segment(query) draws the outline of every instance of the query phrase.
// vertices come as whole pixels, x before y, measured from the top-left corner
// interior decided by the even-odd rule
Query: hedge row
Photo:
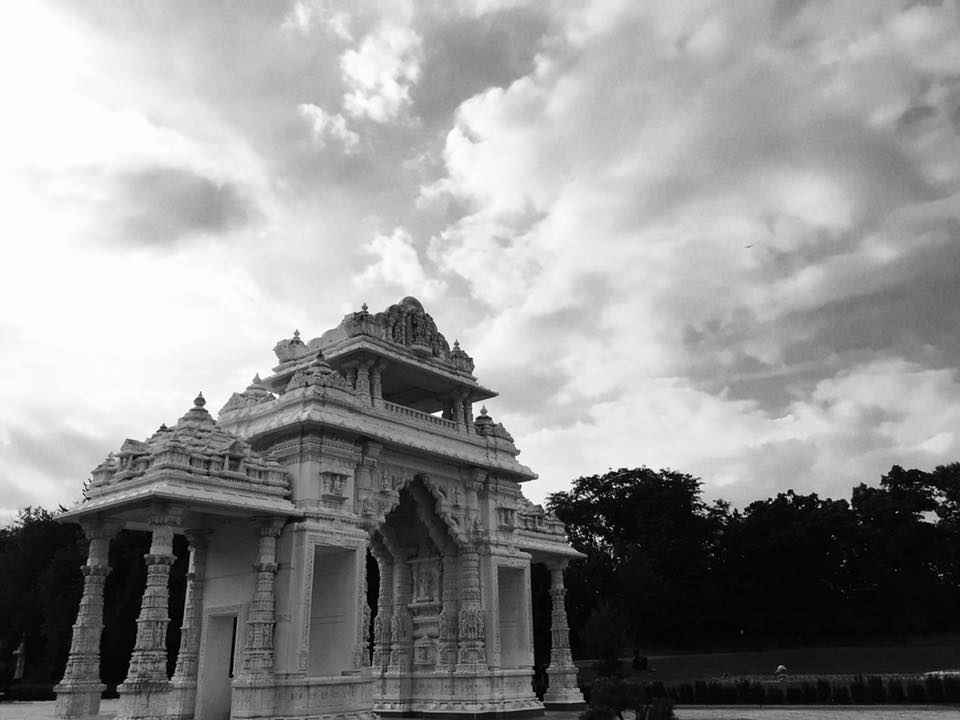
[[[788,704],[795,705],[812,704],[859,705],[882,704],[960,704],[960,675],[929,675],[910,680],[872,676],[857,676],[850,682],[822,679],[789,684],[764,683],[743,679],[731,682],[701,681],[666,687],[660,682],[647,683],[644,687],[650,698],[669,697],[679,704],[690,705],[696,704],[723,705],[749,704],[754,705]],[[582,688],[588,697],[592,688]]]

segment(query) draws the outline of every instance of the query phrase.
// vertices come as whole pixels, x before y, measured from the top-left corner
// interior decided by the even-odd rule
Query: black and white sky
[[[213,409],[275,364],[272,345],[295,330],[314,338],[366,301],[375,312],[407,295],[417,295],[451,342],[456,338],[476,360],[480,382],[501,392],[487,407],[516,436],[523,460],[541,474],[525,491],[537,502],[575,477],[624,466],[670,467],[703,477],[706,494],[742,504],[788,488],[842,498],[856,482],[874,482],[894,463],[928,468],[960,458],[960,10],[957,2],[827,0],[638,2],[634,0],[409,2],[35,2],[4,6],[0,28],[0,202],[3,206],[3,277],[0,287],[0,521],[25,505],[71,503],[92,467],[127,437],[142,438],[179,417],[202,388]]]

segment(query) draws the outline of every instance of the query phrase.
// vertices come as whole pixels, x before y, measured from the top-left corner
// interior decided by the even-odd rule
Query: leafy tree
[[[675,640],[708,634],[717,614],[714,568],[715,548],[729,508],[724,504],[709,506],[701,500],[701,481],[693,476],[669,470],[656,471],[645,467],[621,470],[575,479],[570,491],[554,493],[548,499],[549,508],[567,525],[573,546],[588,556],[585,560],[573,564],[567,578],[571,596],[568,608],[573,625],[582,627],[593,610],[608,598],[630,622],[635,640]]]

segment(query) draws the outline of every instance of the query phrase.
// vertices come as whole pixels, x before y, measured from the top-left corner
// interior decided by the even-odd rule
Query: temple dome
[[[181,483],[200,484],[208,488],[228,488],[279,498],[289,497],[289,484],[282,466],[273,459],[256,453],[246,441],[220,427],[205,407],[206,401],[200,393],[192,406],[171,428],[163,425],[145,441],[126,439],[117,453],[111,453],[93,472],[85,496],[90,500],[126,490],[132,485],[141,485],[173,479]]]

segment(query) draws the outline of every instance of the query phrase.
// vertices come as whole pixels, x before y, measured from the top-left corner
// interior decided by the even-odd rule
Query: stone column
[[[459,622],[457,593],[458,589],[458,573],[459,569],[458,558],[454,549],[450,548],[442,556],[442,586],[441,595],[442,607],[439,619],[439,640],[437,670],[443,672],[455,670],[458,656],[458,638]]]
[[[99,524],[83,527],[90,542],[86,564],[82,568],[84,578],[83,591],[72,633],[71,645],[63,679],[54,689],[57,696],[55,713],[58,718],[79,718],[98,715],[101,695],[106,686],[100,681],[100,643],[103,627],[103,591],[106,577],[109,571],[108,562],[109,542],[116,528]]]
[[[481,596],[479,570],[479,549],[474,543],[462,547],[460,554],[460,609],[458,633],[459,637],[457,667],[457,672],[474,672],[486,668],[485,637],[485,613],[481,605]]]
[[[391,624],[393,609],[393,563],[388,553],[381,547],[373,546],[371,550],[378,564],[380,581],[377,605],[377,613],[374,622],[374,632],[372,660],[372,666],[375,672],[381,673],[386,670],[390,660]]]
[[[246,642],[242,653],[240,675],[258,677],[272,675],[274,666],[274,632],[276,619],[275,614],[275,578],[278,567],[276,559],[277,543],[284,521],[276,518],[255,519],[255,527],[258,539],[257,559],[253,566],[255,574],[255,585],[246,625]]]
[[[473,406],[468,396],[463,399],[463,408],[465,428],[468,433],[475,433],[473,411]]]
[[[356,384],[356,389],[359,396],[368,403],[370,402],[370,371],[371,361],[367,360],[361,360],[357,367]]]
[[[390,628],[392,642],[388,672],[405,672],[410,666],[412,650],[412,620],[408,606],[412,599],[412,574],[410,566],[403,558],[401,554],[395,553],[393,567],[393,598],[394,602]]]
[[[382,396],[382,373],[385,368],[385,364],[381,362],[375,362],[370,369],[370,379],[371,401],[373,406],[377,407],[381,406],[383,401]]]
[[[453,397],[452,406],[453,418],[457,425],[458,430],[464,430],[464,406],[462,394],[458,393]]]
[[[137,623],[137,636],[126,679],[118,688],[120,700],[117,718],[124,720],[138,719],[142,720],[165,717],[170,686],[166,668],[167,660],[166,633],[169,622],[169,580],[170,570],[175,558],[172,548],[175,527],[180,519],[178,513],[158,512],[149,518],[152,531],[150,551],[145,557],[147,564],[147,579]]]
[[[547,669],[548,689],[543,700],[546,707],[560,707],[583,706],[584,700],[577,683],[577,669],[572,660],[569,642],[569,630],[565,606],[565,591],[563,575],[567,560],[555,560],[547,564],[551,574],[550,594],[552,599],[550,664]]]
[[[170,707],[172,717],[187,720],[194,717],[197,685],[199,653],[202,627],[203,601],[203,587],[210,531],[187,531],[186,536],[190,545],[190,554],[180,646],[175,671],[171,680],[172,690]]]

